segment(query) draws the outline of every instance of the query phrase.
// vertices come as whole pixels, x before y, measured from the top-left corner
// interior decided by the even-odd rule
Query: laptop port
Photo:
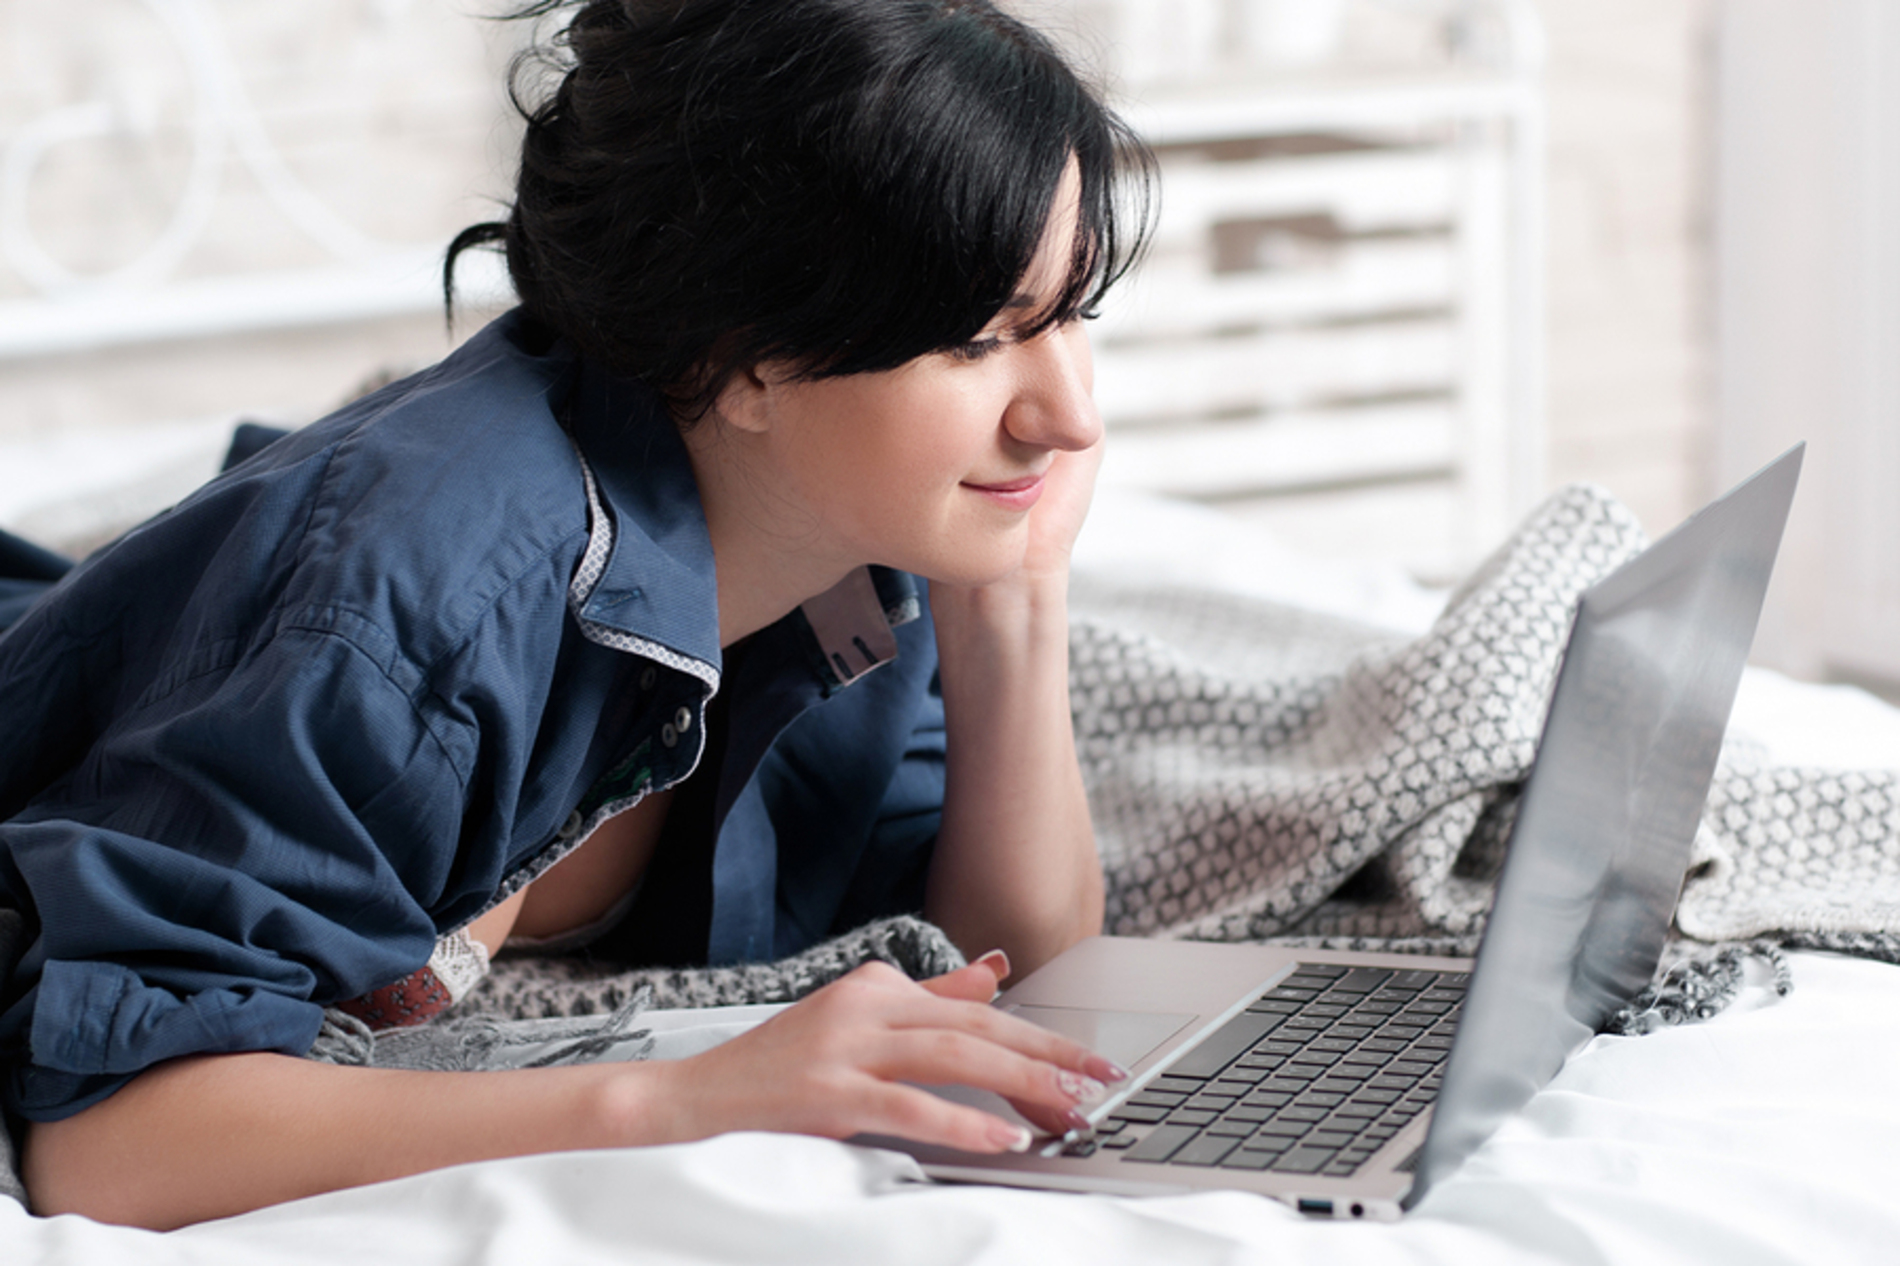
[[[1300,1213],[1328,1216],[1332,1216],[1334,1209],[1334,1203],[1331,1199],[1302,1197],[1297,1199],[1296,1207]]]

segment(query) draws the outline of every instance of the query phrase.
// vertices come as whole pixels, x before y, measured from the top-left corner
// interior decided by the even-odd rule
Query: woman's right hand
[[[665,1133],[681,1140],[746,1129],[809,1134],[840,1139],[867,1132],[982,1153],[1025,1149],[1031,1136],[1019,1125],[918,1089],[919,1085],[961,1084],[998,1093],[1041,1129],[1057,1134],[1086,1125],[1079,1111],[1104,1098],[1104,1083],[1125,1079],[1127,1073],[1075,1043],[987,1005],[1007,965],[998,954],[919,984],[882,962],[863,965],[742,1036],[689,1059],[645,1067],[662,1082],[659,1095],[642,1098],[639,1111],[667,1113]],[[650,1118],[634,1129],[651,1139]]]

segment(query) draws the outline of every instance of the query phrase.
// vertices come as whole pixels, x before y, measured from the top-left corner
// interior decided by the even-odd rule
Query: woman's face
[[[1011,327],[1042,311],[1065,281],[1076,224],[1077,181],[1073,165],[1059,192],[1049,226],[1019,292],[980,336],[960,349],[927,355],[892,370],[805,382],[761,371],[760,418],[767,424],[757,432],[787,516],[773,515],[800,537],[799,551],[836,552],[840,567],[879,562],[951,584],[980,584],[1001,578],[1022,565],[1030,542],[1032,514],[1046,500],[1042,517],[1070,514],[1078,527],[1087,492],[1060,464],[1099,443],[1103,428],[1091,397],[1092,371],[1087,337],[1080,321],[1067,322],[1027,339]]]

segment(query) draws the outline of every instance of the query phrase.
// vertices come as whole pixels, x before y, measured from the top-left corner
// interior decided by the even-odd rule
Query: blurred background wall
[[[1736,367],[1774,356],[1791,312],[1775,277],[1811,275],[1812,260],[1781,259],[1775,276],[1736,273],[1760,241],[1786,238],[1782,219],[1722,231],[1718,202],[1756,207],[1781,161],[1739,117],[1772,80],[1791,101],[1805,90],[1778,67],[1793,56],[1818,80],[1868,26],[1883,0],[1241,0],[1017,0],[1097,66],[1135,116],[1218,130],[1220,102],[1273,98],[1246,145],[1182,141],[1184,164],[1261,160],[1279,191],[1318,170],[1364,171],[1368,153],[1475,155],[1453,171],[1450,298],[1402,303],[1400,282],[1375,278],[1384,325],[1342,309],[1308,323],[1366,386],[1282,405],[1213,403],[1191,427],[1253,426],[1262,443],[1303,432],[1267,423],[1335,408],[1367,427],[1416,423],[1413,467],[1324,468],[1253,491],[1192,484],[1211,498],[1280,522],[1307,548],[1376,553],[1418,513],[1445,516],[1483,500],[1487,511],[1418,568],[1440,573],[1466,559],[1547,488],[1580,478],[1603,483],[1660,532],[1781,441],[1786,425],[1720,419],[1774,389],[1800,414],[1828,408],[1812,391],[1835,367],[1821,349],[1773,385]],[[298,422],[319,415],[377,369],[425,364],[449,349],[432,269],[449,234],[497,211],[515,137],[500,82],[519,32],[478,17],[480,0],[0,0],[0,446],[0,523],[46,524],[35,490],[51,470],[82,461],[104,471],[198,451],[239,412]],[[1315,260],[1399,258],[1437,231],[1355,226],[1323,206],[1318,214],[1265,214],[1206,248],[1266,269],[1262,303],[1294,303]],[[1900,677],[1878,653],[1880,603],[1816,591],[1900,584],[1874,560],[1781,599],[1788,610],[1839,612],[1862,623],[1853,655],[1817,641],[1809,614],[1777,617],[1767,656],[1811,676]],[[1365,100],[1428,84],[1506,84],[1487,118],[1345,125]],[[1398,368],[1443,354],[1463,378],[1408,388]],[[474,277],[465,335],[506,297],[493,273]],[[1867,116],[1856,100],[1807,118],[1816,129]],[[1805,564],[1819,566],[1840,526],[1807,534]],[[1814,156],[1813,133],[1791,125],[1778,144]],[[1496,238],[1500,253],[1474,275],[1471,243]],[[1822,10],[1836,14],[1816,52],[1805,49]],[[1327,102],[1308,127],[1289,100]],[[1837,287],[1812,302],[1867,306]],[[1275,307],[1258,327],[1271,335],[1292,319]],[[1183,100],[1215,111],[1184,124]],[[1496,302],[1470,299],[1473,284],[1495,288]]]

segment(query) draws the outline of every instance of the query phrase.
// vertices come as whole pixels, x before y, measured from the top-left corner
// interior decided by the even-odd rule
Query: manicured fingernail
[[[1087,1131],[1092,1128],[1086,1116],[1074,1109],[1066,1111],[1063,1115],[1063,1121],[1069,1131]]]
[[[1015,1153],[1025,1153],[1031,1145],[1033,1137],[1028,1129],[999,1122],[991,1129],[994,1140],[1006,1150]]]
[[[1114,1083],[1126,1080],[1130,1075],[1127,1070],[1099,1055],[1090,1055],[1084,1062],[1084,1068],[1093,1077],[1103,1082]]]
[[[1058,1083],[1063,1092],[1078,1104],[1093,1105],[1103,1101],[1107,1094],[1106,1087],[1096,1079],[1060,1069],[1057,1074]]]
[[[999,981],[1005,979],[1010,975],[1011,967],[1007,956],[1003,950],[997,948],[987,952],[974,961],[979,964],[989,967]]]

